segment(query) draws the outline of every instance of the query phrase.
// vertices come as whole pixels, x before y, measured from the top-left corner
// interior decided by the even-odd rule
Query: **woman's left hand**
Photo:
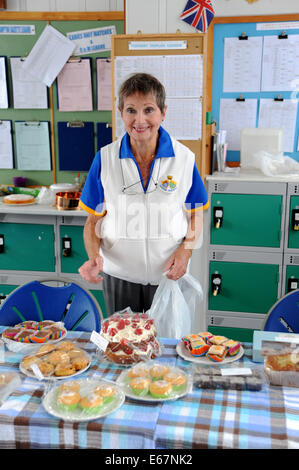
[[[173,254],[164,268],[164,272],[170,271],[165,275],[170,279],[177,280],[181,277],[186,273],[188,262],[190,258],[192,253],[192,249],[186,249],[182,244]]]

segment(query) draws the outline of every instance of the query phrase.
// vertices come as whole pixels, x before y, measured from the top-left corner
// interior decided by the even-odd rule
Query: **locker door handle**
[[[222,276],[219,274],[212,274],[211,281],[211,287],[212,295],[215,296],[219,295],[219,294],[221,291]]]
[[[4,235],[2,234],[0,234],[0,253],[4,253],[5,244],[4,243]]]
[[[213,208],[213,221],[215,229],[219,229],[222,225],[223,221],[223,207],[218,206]]]
[[[291,224],[292,230],[297,231],[299,231],[299,209],[293,209],[292,212]]]
[[[71,238],[66,236],[62,238],[62,255],[65,257],[70,257],[72,254],[72,242]]]

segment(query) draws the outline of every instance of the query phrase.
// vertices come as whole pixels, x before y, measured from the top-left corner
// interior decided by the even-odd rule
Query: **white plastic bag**
[[[149,316],[154,319],[154,323],[157,330],[157,336],[162,337],[180,339],[183,335],[191,334],[195,317],[199,315],[199,305],[202,300],[203,296],[202,288],[200,284],[194,277],[187,273],[183,277],[176,281],[169,279],[164,275],[154,296],[151,308],[148,312]],[[199,325],[200,330],[204,331],[206,327],[205,322],[205,318],[200,318]]]
[[[258,168],[267,176],[299,176],[299,163],[292,158],[286,155],[281,154],[273,155],[275,154],[270,154],[264,151],[256,152],[253,157],[254,165]]]

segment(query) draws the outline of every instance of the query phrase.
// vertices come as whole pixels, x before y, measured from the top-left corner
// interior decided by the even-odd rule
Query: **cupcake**
[[[128,373],[128,377],[131,379],[138,377],[147,377],[149,376],[149,372],[147,368],[138,364],[131,369],[130,369]]]
[[[168,382],[165,380],[158,380],[151,383],[150,386],[149,390],[151,394],[154,398],[165,398],[169,397],[173,389],[172,385]]]
[[[169,367],[162,364],[154,364],[150,369],[150,374],[152,378],[152,380],[161,380],[169,371]]]
[[[100,394],[103,399],[104,403],[109,403],[114,400],[115,394],[115,388],[112,386],[107,384],[103,384],[96,386],[94,389],[94,393],[96,393]]]
[[[67,382],[66,382],[60,385],[58,390],[60,391],[58,392],[69,391],[74,391],[79,392],[80,388],[80,386],[78,382],[74,380],[72,380]]]
[[[57,401],[58,404],[60,408],[64,410],[69,412],[74,411],[77,407],[81,399],[81,395],[76,391],[70,390],[64,390],[58,394]]]
[[[145,377],[137,377],[133,379],[132,379],[129,384],[131,389],[134,393],[135,394],[140,396],[144,396],[148,393],[150,384],[150,379],[149,379]]]
[[[186,378],[184,374],[178,372],[172,371],[174,372],[170,372],[164,376],[164,380],[172,385],[173,390],[176,391],[181,391],[184,387],[186,383]]]
[[[80,402],[80,406],[82,410],[89,414],[95,414],[99,412],[103,405],[104,401],[102,396],[98,393],[91,392],[86,396],[82,398]]]

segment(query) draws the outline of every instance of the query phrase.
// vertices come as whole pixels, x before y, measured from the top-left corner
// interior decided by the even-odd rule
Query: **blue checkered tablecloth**
[[[147,403],[127,398],[121,407],[106,417],[90,421],[73,423],[56,418],[45,411],[42,402],[47,384],[21,374],[21,383],[0,407],[0,448],[71,449],[179,449],[206,448],[265,448],[299,448],[299,389],[264,386],[260,392],[229,390],[205,390],[194,387],[191,393],[175,401],[155,403]],[[91,378],[98,377],[115,381],[123,369],[104,360],[94,360],[91,366],[80,378]],[[192,364],[180,358],[176,352],[176,340],[164,339],[163,356],[158,360],[182,367],[187,372],[192,372]],[[0,373],[4,371],[19,371],[21,355],[6,351],[0,363]],[[81,332],[69,332],[67,336],[92,355],[97,351],[95,345],[89,341],[90,334]],[[250,350],[245,348],[245,354],[242,359],[243,365],[251,365]]]

